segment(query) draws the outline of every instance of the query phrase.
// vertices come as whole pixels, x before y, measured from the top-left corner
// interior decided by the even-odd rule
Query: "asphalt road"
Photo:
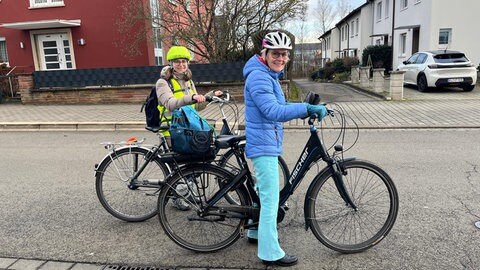
[[[240,269],[254,269],[265,268],[256,257],[256,248],[243,239],[223,251],[211,254],[196,254],[182,249],[171,242],[163,233],[156,217],[144,223],[126,223],[113,218],[101,206],[96,197],[94,187],[93,166],[106,154],[99,142],[124,140],[132,135],[149,137],[147,142],[156,142],[148,132],[0,132],[0,173],[0,256],[34,258],[49,260],[92,262],[104,264],[136,265],[162,267],[188,267]],[[304,231],[303,196],[309,181],[303,182],[289,203],[291,208],[279,229],[281,243],[286,251],[298,255],[300,264],[292,269],[480,269],[479,229],[473,224],[480,219],[480,201],[479,146],[480,129],[460,130],[425,130],[361,130],[358,142],[347,154],[375,162],[387,171],[396,183],[400,198],[400,212],[393,230],[379,245],[365,252],[351,255],[343,255],[325,248],[309,231]],[[286,133],[284,157],[291,168],[307,137],[306,129]],[[328,133],[326,139],[327,144],[335,134]],[[321,165],[306,176],[311,178]]]

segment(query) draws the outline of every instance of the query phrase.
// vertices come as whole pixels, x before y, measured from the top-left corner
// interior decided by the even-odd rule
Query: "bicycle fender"
[[[307,232],[311,224],[310,219],[308,219],[307,212],[311,202],[313,201],[310,194],[312,193],[313,188],[317,182],[321,179],[327,174],[331,174],[333,173],[331,168],[327,166],[322,169],[314,178],[314,179],[310,184],[305,196],[304,207],[305,228]],[[356,160],[356,157],[348,157],[339,162],[343,164],[351,161]]]
[[[105,163],[110,159],[112,154],[116,151],[118,151],[125,148],[142,148],[148,151],[150,150],[149,148],[137,146],[127,146],[129,145],[120,147],[114,149],[114,151],[109,151],[100,162],[95,164],[94,167],[94,177],[97,177],[99,173],[101,173],[103,172],[99,170],[99,168],[103,168],[104,164]]]

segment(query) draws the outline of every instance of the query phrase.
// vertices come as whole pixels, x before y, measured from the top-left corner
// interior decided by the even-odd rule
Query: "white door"
[[[38,35],[37,39],[39,51],[39,61],[41,70],[52,70],[73,69],[71,50],[71,46],[70,42],[66,33],[60,33],[58,34],[48,34]]]

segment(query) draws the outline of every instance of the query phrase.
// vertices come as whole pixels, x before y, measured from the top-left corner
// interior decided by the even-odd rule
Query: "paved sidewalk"
[[[417,94],[414,89],[406,89],[406,99],[402,101],[387,101],[376,99],[369,101],[338,102],[337,107],[342,107],[356,124],[361,128],[371,128],[375,129],[390,128],[475,128],[480,127],[479,121],[480,117],[480,94],[472,92],[460,92],[451,94],[425,93]],[[145,114],[140,111],[141,104],[76,105],[38,105],[0,104],[0,131],[39,130],[113,130],[143,130],[145,125]],[[216,106],[210,106],[200,113],[208,118],[220,121],[220,112]],[[285,124],[285,128],[297,128],[304,125],[304,120],[294,120]],[[244,104],[237,103],[240,119],[240,129],[243,125],[243,116]],[[321,94],[325,85],[318,83],[313,90]],[[347,87],[340,84],[338,87]]]

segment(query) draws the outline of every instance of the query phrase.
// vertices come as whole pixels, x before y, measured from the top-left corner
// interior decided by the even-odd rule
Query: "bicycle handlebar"
[[[310,125],[314,124],[315,120],[318,118],[318,114],[316,113],[314,113],[302,119],[304,119],[308,118],[308,124]],[[333,109],[325,108],[327,109],[327,115],[333,117],[335,117],[335,111]],[[324,105],[326,107],[326,104],[321,104]]]
[[[226,91],[224,91],[222,96],[204,96],[206,97],[206,101],[212,103],[226,103],[230,102],[230,97],[231,97],[227,89]]]

